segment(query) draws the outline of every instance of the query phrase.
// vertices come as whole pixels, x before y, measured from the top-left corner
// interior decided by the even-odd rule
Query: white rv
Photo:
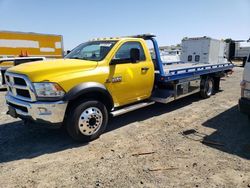
[[[241,83],[241,98],[239,100],[239,108],[241,112],[247,114],[250,121],[250,54],[249,54],[247,62],[246,62],[243,74],[243,79]]]

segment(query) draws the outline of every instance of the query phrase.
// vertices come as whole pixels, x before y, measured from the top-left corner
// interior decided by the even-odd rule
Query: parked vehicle
[[[219,90],[220,78],[232,72],[233,64],[225,61],[199,64],[190,63],[180,64],[164,65],[161,60],[158,45],[154,35],[149,34],[126,37],[98,39],[84,43],[74,49],[63,59],[54,60],[53,64],[50,61],[31,63],[21,65],[13,67],[7,70],[6,77],[8,88],[6,99],[9,109],[8,113],[13,117],[18,117],[26,121],[31,120],[37,122],[48,123],[55,127],[65,125],[70,136],[74,139],[80,141],[90,141],[99,137],[106,128],[110,116],[114,117],[128,112],[154,104],[155,102],[166,103],[199,91],[203,98],[209,98],[215,91]],[[155,59],[151,58],[150,53],[147,47],[146,41],[152,41],[155,53]]]
[[[244,67],[247,61],[248,55],[250,52],[250,46],[242,46],[240,45],[244,42],[250,42],[250,38],[247,40],[235,40],[227,39],[226,41],[227,45],[226,49],[227,53],[227,59],[228,57],[229,61],[236,60],[241,60],[242,62],[242,66]]]
[[[4,31],[0,31],[0,58],[12,57],[25,56],[35,57],[40,56],[50,58],[62,58],[63,56],[63,39],[61,35],[42,34],[38,33],[24,32]]]
[[[209,64],[216,63],[221,62],[219,63],[226,62],[227,62],[227,59],[225,58],[226,54],[226,43],[222,40],[213,39],[205,36],[203,37],[187,38],[187,37],[182,40],[181,46],[181,50],[164,51],[168,53],[164,55],[162,50],[161,53],[161,57],[163,64],[179,63],[183,63],[204,64]]]
[[[215,64],[220,63],[227,62],[227,59],[225,58],[226,54],[226,49],[225,51],[226,44],[225,42],[221,40],[213,39],[209,37],[203,36],[205,37],[185,38],[183,39],[181,45],[182,49],[181,58],[180,56],[181,61],[186,63],[203,64]]]
[[[167,63],[165,64],[171,63],[180,62],[180,51],[178,50],[171,50],[167,51],[161,51],[160,54],[162,62]]]
[[[11,67],[25,63],[37,61],[41,61],[47,59],[44,57],[19,57],[15,58],[0,58],[0,89],[2,89],[6,88],[5,76],[4,76],[7,69]]]
[[[244,70],[243,75],[243,79],[241,83],[241,98],[239,100],[239,108],[241,112],[247,114],[250,120],[250,53],[246,64]]]

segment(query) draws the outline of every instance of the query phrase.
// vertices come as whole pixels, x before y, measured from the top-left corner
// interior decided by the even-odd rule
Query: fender
[[[85,94],[93,92],[97,92],[102,94],[103,96],[107,97],[108,102],[110,102],[113,108],[114,104],[112,97],[104,85],[101,84],[96,82],[86,82],[78,85],[69,90],[65,95],[63,100],[66,101],[74,100],[75,99]]]

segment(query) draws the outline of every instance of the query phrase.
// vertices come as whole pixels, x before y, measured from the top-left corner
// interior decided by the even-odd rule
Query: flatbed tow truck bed
[[[159,47],[154,35],[148,34],[144,35],[134,37],[139,37],[145,39],[143,40],[148,40],[152,41],[154,47],[155,59],[154,58],[155,67],[157,67],[155,71],[155,76],[156,82],[164,82],[164,83],[168,82],[181,80],[186,79],[190,79],[203,76],[204,75],[213,74],[218,74],[222,73],[231,72],[234,66],[233,63],[226,61],[222,61],[221,63],[217,63],[213,64],[207,62],[207,63],[200,64],[202,63],[196,64],[180,62],[170,64],[168,63],[164,63],[161,59]]]
[[[163,74],[159,73],[162,71],[155,71],[156,75],[156,77],[162,81],[171,81],[188,78],[193,77],[201,76],[205,74],[216,73],[214,72],[225,71],[233,68],[235,66],[230,62],[225,62],[227,63],[213,64],[202,64],[182,63],[176,63],[169,65],[165,65],[163,62],[162,65]]]

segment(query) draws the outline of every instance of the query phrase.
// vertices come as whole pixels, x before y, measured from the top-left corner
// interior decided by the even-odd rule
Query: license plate
[[[15,108],[14,108],[11,106],[9,106],[9,109],[8,114],[13,117],[16,118],[17,118],[17,114]]]

